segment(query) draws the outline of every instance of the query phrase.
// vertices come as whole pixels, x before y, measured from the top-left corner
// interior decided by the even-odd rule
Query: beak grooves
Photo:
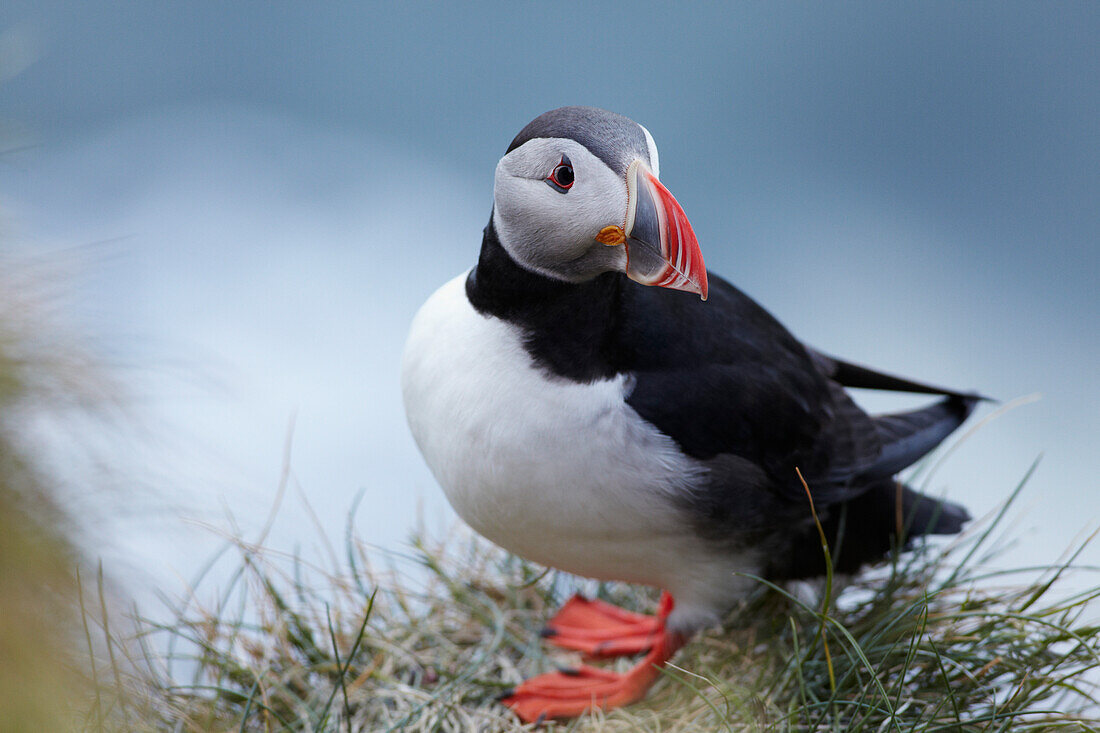
[[[627,170],[627,182],[629,203],[625,229],[628,257],[626,275],[639,283],[696,293],[705,301],[708,289],[706,270],[696,236],[682,208],[673,196],[648,169],[644,162],[636,159]]]

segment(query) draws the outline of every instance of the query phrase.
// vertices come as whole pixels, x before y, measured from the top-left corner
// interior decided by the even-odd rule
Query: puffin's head
[[[652,137],[644,127],[623,116],[592,107],[563,107],[538,116],[517,135],[496,167],[493,222],[502,245],[514,260],[526,268],[562,281],[582,282],[609,271],[623,272],[636,282],[697,293],[705,300],[707,293],[707,274],[695,235],[680,205],[659,180],[658,152]]]

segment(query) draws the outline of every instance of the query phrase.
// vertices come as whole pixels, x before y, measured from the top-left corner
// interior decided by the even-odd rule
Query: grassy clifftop
[[[826,603],[820,588],[811,602],[763,582],[725,624],[688,644],[647,699],[629,708],[553,726],[562,730],[631,731],[791,730],[898,731],[1097,730],[1098,690],[1087,681],[1100,665],[1100,635],[1094,602],[1100,590],[1068,595],[1057,588],[1069,565],[996,574],[979,569],[997,533],[999,516],[979,523],[954,545],[921,548],[861,578]],[[400,579],[370,570],[371,553],[350,535],[344,544],[345,570],[335,577],[240,541],[240,571],[215,608],[183,607],[175,623],[155,630],[198,652],[189,679],[140,679],[142,718],[156,729],[269,731],[514,730],[521,726],[496,700],[502,691],[525,677],[579,659],[540,644],[539,630],[559,602],[554,575],[463,534],[446,548],[416,543],[413,559],[423,571]],[[620,585],[605,585],[598,590],[603,597],[635,610],[653,610],[654,594]]]

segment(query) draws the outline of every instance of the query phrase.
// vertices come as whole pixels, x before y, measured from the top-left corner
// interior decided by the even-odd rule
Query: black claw
[[[555,628],[548,626],[543,627],[539,633],[540,637],[545,638],[556,636],[559,632]]]
[[[545,712],[539,714],[539,715],[534,722],[534,727],[540,727],[546,722],[547,716]]]
[[[512,697],[516,692],[515,688],[508,688],[508,689],[499,694],[496,699],[497,702],[502,702],[508,698]]]
[[[570,667],[558,667],[557,670],[560,673],[566,676],[574,677],[582,675],[579,669]]]

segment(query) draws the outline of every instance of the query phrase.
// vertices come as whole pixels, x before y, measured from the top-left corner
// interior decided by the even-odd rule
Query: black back
[[[800,468],[819,504],[837,503],[864,492],[870,482],[890,476],[925,454],[966,418],[978,398],[955,394],[931,408],[873,419],[853,403],[839,382],[829,377],[842,363],[807,349],[764,309],[728,282],[711,274],[710,298],[705,303],[692,294],[636,284],[618,273],[608,273],[580,285],[558,281],[521,268],[506,254],[490,221],[485,231],[479,263],[467,279],[467,296],[478,311],[510,321],[523,329],[525,345],[534,363],[555,378],[586,382],[629,373],[635,385],[626,400],[639,415],[673,438],[686,454],[706,462],[733,455],[762,471],[772,492],[801,505],[806,497],[794,468]]]

